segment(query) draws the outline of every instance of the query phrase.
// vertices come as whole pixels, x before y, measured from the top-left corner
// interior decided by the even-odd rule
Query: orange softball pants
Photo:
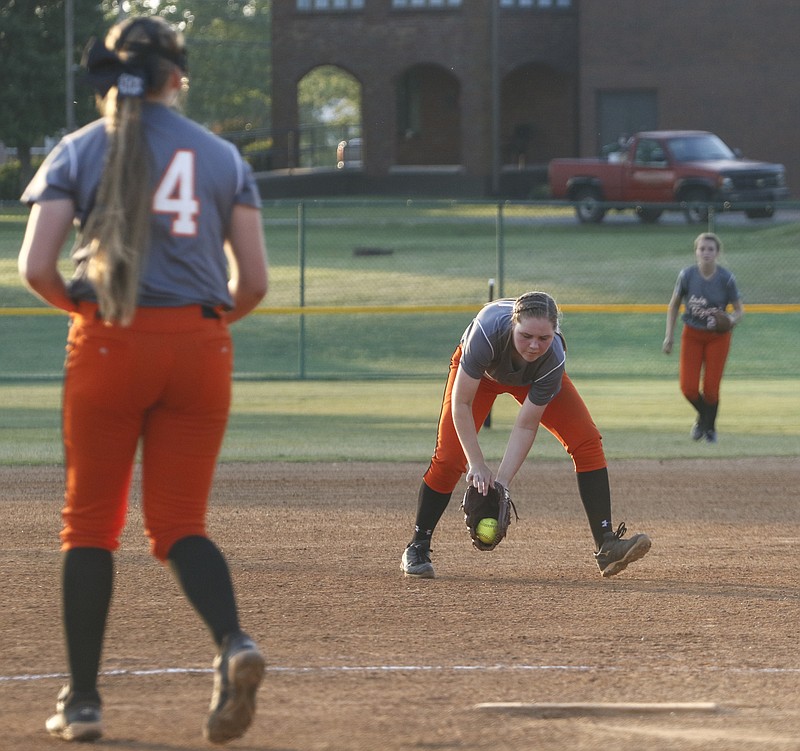
[[[576,472],[587,472],[607,467],[602,444],[602,437],[580,395],[568,376],[564,373],[560,391],[548,405],[542,416],[541,425],[558,439],[572,458]],[[460,344],[451,358],[449,376],[445,389],[439,422],[436,446],[430,465],[423,478],[428,487],[440,493],[452,493],[467,468],[467,461],[454,426],[451,409],[452,391],[462,353]],[[504,393],[511,394],[521,405],[528,394],[529,387],[504,385],[484,376],[480,382],[473,404],[473,414],[476,430],[480,431],[497,397]]]
[[[77,312],[72,314],[67,346],[62,414],[66,472],[65,506],[63,510],[62,551],[81,546],[116,550],[126,519],[128,496],[138,446],[141,438],[142,512],[153,555],[164,562],[174,542],[187,536],[206,536],[205,516],[217,458],[225,432],[230,405],[233,352],[227,325],[219,318],[204,317],[200,306],[169,308],[139,308],[130,327],[108,326],[96,317],[96,305],[81,303]]]
[[[683,325],[679,369],[679,382],[682,393],[690,401],[696,401],[701,394],[700,385],[702,372],[702,392],[704,400],[711,405],[719,403],[720,386],[732,339],[731,332],[719,333],[712,331],[706,331]]]

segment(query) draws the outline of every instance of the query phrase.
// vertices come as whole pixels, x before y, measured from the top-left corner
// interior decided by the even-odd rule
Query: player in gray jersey
[[[596,547],[595,559],[603,577],[614,576],[647,553],[652,543],[645,533],[624,540],[625,524],[613,531],[608,473],[601,436],[577,390],[565,372],[566,346],[559,326],[560,312],[552,296],[539,291],[486,304],[466,329],[452,357],[441,410],[435,451],[420,487],[414,536],[402,555],[401,566],[406,577],[433,578],[430,540],[462,475],[466,472],[466,481],[485,495],[488,488],[498,485],[508,489],[531,449],[540,424],[558,439],[573,459],[580,495]],[[498,394],[511,394],[521,406],[496,474],[487,465],[477,437]]]
[[[223,554],[206,534],[206,509],[231,400],[232,345],[228,324],[248,314],[266,294],[268,277],[258,192],[250,170],[233,147],[173,110],[187,71],[183,39],[160,17],[131,18],[112,28],[104,42],[90,42],[84,61],[105,117],[64,138],[43,164],[21,199],[32,207],[19,262],[20,273],[35,294],[70,315],[63,402],[66,485],[62,533],[62,606],[70,677],[45,728],[65,741],[92,741],[103,734],[98,672],[112,591],[114,560],[126,516],[129,486],[137,452],[141,445],[142,510],[153,556],[169,566],[217,645],[213,696],[204,734],[218,744],[243,735],[253,719],[255,696],[264,672],[264,658],[252,639],[241,630],[230,572]],[[58,258],[75,220],[78,226],[74,276],[68,283],[59,272]]]
[[[744,314],[744,308],[733,272],[717,264],[723,245],[715,233],[701,233],[694,241],[696,264],[680,270],[668,307],[665,338],[662,347],[664,354],[671,354],[674,344],[674,331],[682,302],[684,307],[679,368],[679,385],[684,396],[696,410],[697,417],[690,434],[693,440],[703,440],[712,444],[717,442],[716,420],[719,404],[720,387],[731,344],[732,330],[741,320]]]

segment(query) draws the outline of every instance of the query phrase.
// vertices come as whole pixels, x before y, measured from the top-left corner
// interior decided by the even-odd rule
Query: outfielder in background
[[[560,331],[560,312],[552,296],[536,290],[514,299],[502,299],[486,304],[465,331],[453,355],[443,399],[434,454],[420,486],[414,535],[402,556],[402,569],[407,577],[432,578],[431,539],[436,526],[444,512],[459,481],[465,471],[467,483],[486,496],[489,488],[500,487],[505,495],[533,445],[540,424],[560,441],[572,458],[577,475],[578,488],[596,547],[595,559],[603,577],[614,576],[647,553],[652,543],[645,533],[624,540],[625,524],[613,531],[608,471],[600,434],[576,388],[565,372],[566,346]],[[521,405],[496,475],[487,465],[477,436],[499,394],[510,393]]]
[[[673,350],[675,328],[681,303],[685,303],[679,366],[679,383],[681,391],[697,412],[697,418],[691,429],[691,438],[697,441],[717,442],[716,420],[718,409],[721,382],[732,339],[732,328],[740,322],[744,314],[743,305],[733,272],[717,264],[723,248],[720,238],[715,233],[701,233],[694,241],[696,264],[680,270],[668,307],[665,338],[661,349],[668,356]],[[726,312],[729,305],[733,308],[731,313]]]
[[[66,487],[62,532],[62,606],[70,677],[45,728],[66,741],[95,740],[103,733],[98,675],[114,574],[113,553],[119,546],[136,452],[141,439],[142,505],[145,527],[155,557],[170,566],[187,597],[209,629],[218,648],[212,701],[204,734],[217,743],[241,736],[251,723],[265,660],[254,642],[241,630],[233,585],[226,559],[206,534],[207,501],[229,411],[233,352],[228,324],[248,314],[266,294],[268,275],[259,197],[250,169],[233,147],[173,110],[187,70],[183,39],[158,17],[132,18],[110,29],[105,42],[90,42],[83,60],[105,116],[67,137],[51,153],[21,198],[32,207],[19,259],[20,274],[34,293],[70,315],[63,399]],[[74,277],[66,283],[56,263],[76,219],[79,229]]]

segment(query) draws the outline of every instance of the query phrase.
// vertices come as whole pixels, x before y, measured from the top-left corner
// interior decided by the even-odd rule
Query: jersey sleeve
[[[492,361],[494,354],[494,348],[486,332],[481,325],[479,319],[475,318],[465,331],[461,339],[462,355],[460,362],[460,366],[471,378],[480,379],[484,376]]]
[[[25,189],[20,200],[28,206],[44,201],[68,198],[74,198],[74,187],[77,171],[77,165],[75,152],[70,142],[62,140],[48,155],[37,171],[34,177]]]
[[[688,291],[687,286],[687,272],[685,268],[679,272],[674,288],[674,292],[677,296],[679,301],[684,299],[686,296]]]
[[[727,284],[727,288],[729,300],[729,302],[734,303],[741,300],[741,296],[734,274],[730,272],[730,276]]]
[[[224,143],[230,147],[237,171],[237,189],[233,204],[247,206],[260,209],[262,204],[260,195],[251,165],[244,160],[234,145],[228,142]]]

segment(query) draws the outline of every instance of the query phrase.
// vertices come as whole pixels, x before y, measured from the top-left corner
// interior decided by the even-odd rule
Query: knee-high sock
[[[706,403],[706,414],[705,429],[708,431],[715,431],[715,423],[719,404],[718,402],[713,404]]]
[[[177,541],[172,547],[168,555],[169,563],[185,594],[211,632],[218,646],[227,634],[239,631],[239,625],[237,608],[233,586],[228,566],[222,553],[212,541],[205,537],[197,536],[189,536]]]
[[[415,530],[412,542],[430,542],[434,530],[449,503],[452,493],[440,493],[433,490],[423,481],[420,487],[418,499],[417,514],[415,524]]]
[[[709,416],[708,411],[710,406],[701,395],[695,399],[689,401],[698,413],[698,423],[701,430],[708,430],[708,420]]]
[[[611,520],[611,501],[607,467],[597,470],[576,473],[580,497],[587,517],[593,538],[598,549],[601,547],[604,535],[613,531]]]
[[[62,567],[62,603],[67,652],[71,678],[70,685],[73,692],[86,693],[96,692],[98,674],[107,619],[113,588],[113,557],[110,551],[99,548],[73,548],[64,553]]]

